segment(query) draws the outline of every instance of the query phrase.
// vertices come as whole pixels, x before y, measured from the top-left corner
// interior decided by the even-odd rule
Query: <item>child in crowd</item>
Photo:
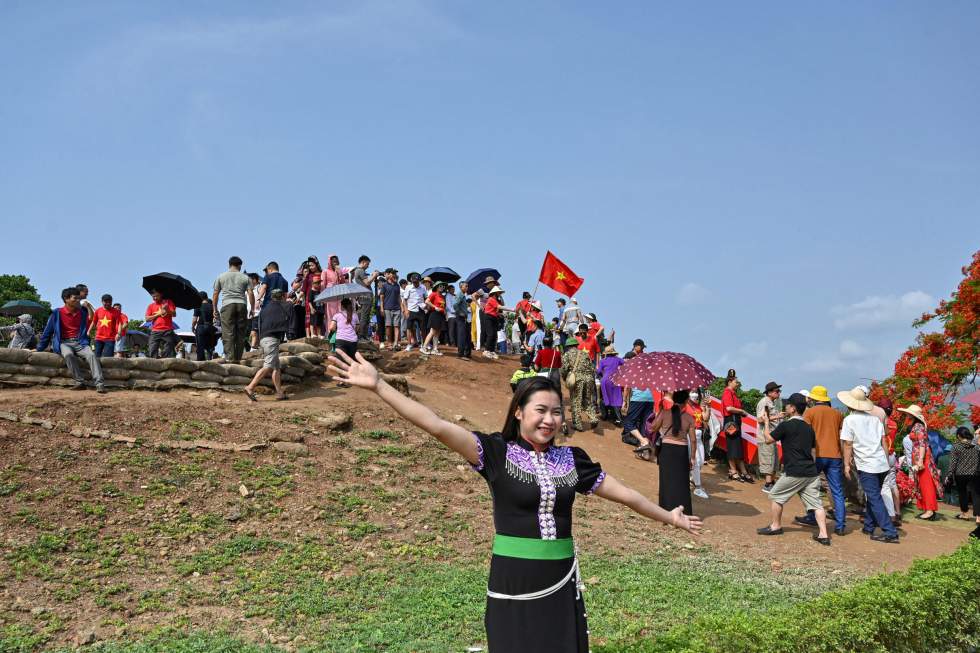
[[[532,359],[530,354],[524,354],[521,359],[521,367],[513,373],[510,382],[512,392],[516,392],[517,387],[522,380],[535,377],[537,374],[532,368]]]

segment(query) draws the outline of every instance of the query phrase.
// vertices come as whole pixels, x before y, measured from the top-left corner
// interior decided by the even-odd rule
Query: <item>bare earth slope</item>
[[[0,411],[17,414],[19,421],[0,421],[0,626],[23,624],[52,633],[50,643],[70,642],[76,633],[96,623],[111,636],[163,623],[203,627],[216,622],[241,622],[243,636],[263,640],[261,629],[303,615],[276,613],[235,598],[259,594],[279,606],[275,569],[257,564],[254,573],[219,574],[232,560],[263,555],[288,540],[329,580],[343,580],[395,559],[480,563],[486,560],[492,528],[488,491],[480,478],[455,456],[398,417],[368,392],[325,384],[278,403],[263,396],[256,405],[237,395],[179,390],[168,393],[120,391],[104,396],[56,389],[0,390]],[[808,540],[812,531],[787,525],[784,537],[758,538],[754,530],[767,522],[768,503],[759,486],[730,483],[711,466],[704,468],[710,501],[695,500],[695,511],[704,517],[707,531],[696,545],[770,563],[773,575],[801,566],[825,568],[827,574],[852,576],[907,567],[912,560],[953,551],[967,532],[951,519],[933,523],[908,523],[900,546],[879,545],[854,532],[823,548]],[[512,360],[463,362],[447,356],[423,362],[400,353],[387,370],[405,372],[413,395],[445,417],[480,431],[498,430],[511,395],[508,380],[517,363]],[[595,498],[577,502],[577,539],[584,550],[650,555],[653,543],[671,542],[680,549],[693,539]],[[570,441],[586,449],[608,472],[656,499],[657,466],[636,459],[609,425],[601,433],[578,433]],[[275,439],[305,445],[307,452],[293,453],[266,446],[248,452],[182,448],[194,441],[266,444]],[[79,435],[91,430],[138,439],[135,444]],[[332,428],[330,422],[335,415],[351,416],[352,426]],[[51,423],[52,428],[23,422],[24,416]],[[796,501],[787,508],[787,516],[803,511]]]

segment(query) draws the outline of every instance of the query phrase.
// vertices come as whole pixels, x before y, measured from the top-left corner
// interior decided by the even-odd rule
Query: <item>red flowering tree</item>
[[[972,256],[972,262],[962,270],[964,278],[950,298],[942,301],[933,312],[924,314],[914,324],[917,328],[933,322],[941,323],[942,331],[918,334],[914,344],[907,349],[895,364],[893,375],[873,388],[873,397],[889,396],[897,405],[920,404],[928,417],[930,427],[947,428],[957,425],[961,420],[952,403],[963,383],[976,379],[980,358],[980,250]],[[973,423],[980,423],[980,410],[975,407],[970,411]]]

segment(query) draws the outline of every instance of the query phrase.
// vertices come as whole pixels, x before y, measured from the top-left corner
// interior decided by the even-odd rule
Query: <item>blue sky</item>
[[[148,303],[139,277],[162,270],[177,271],[206,289],[234,253],[252,270],[275,258],[290,272],[307,254],[337,252],[348,265],[367,252],[379,267],[499,267],[511,302],[533,284],[547,248],[587,279],[579,300],[616,331],[621,346],[640,336],[655,349],[688,351],[720,375],[733,365],[750,387],[775,379],[794,389],[820,382],[836,390],[884,374],[914,335],[909,322],[956,286],[961,267],[980,244],[980,39],[980,3],[745,3],[429,2],[425,1],[321,3],[4,2],[0,14],[0,224],[6,237],[0,273],[26,273],[52,302],[64,285],[85,281],[96,295],[110,291],[133,316]],[[554,292],[539,293],[553,307]]]

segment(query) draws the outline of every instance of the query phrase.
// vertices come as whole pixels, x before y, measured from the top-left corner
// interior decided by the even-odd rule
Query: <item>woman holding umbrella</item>
[[[330,254],[328,258],[328,264],[321,274],[322,289],[325,290],[336,285],[349,282],[350,268],[341,268],[338,255],[334,254]],[[339,300],[334,300],[326,303],[325,308],[325,315],[332,316],[336,314],[340,311],[340,304]]]
[[[485,622],[489,651],[515,653],[587,653],[588,629],[572,529],[572,506],[577,494],[592,494],[628,506],[640,515],[699,534],[702,520],[684,514],[679,508],[669,513],[607,474],[580,448],[556,446],[553,440],[561,425],[561,400],[548,378],[530,378],[520,385],[509,406],[502,432],[488,435],[470,432],[457,424],[443,420],[425,406],[405,396],[380,379],[377,370],[360,355],[354,361],[341,352],[330,358],[330,371],[352,385],[370,390],[406,419],[463,457],[489,484],[494,505],[495,534],[488,583]]]
[[[443,355],[438,350],[439,337],[446,325],[446,303],[445,294],[446,283],[439,281],[425,301],[429,311],[428,324],[429,330],[419,351],[423,356],[432,354],[439,356]]]
[[[660,446],[657,461],[660,469],[659,480],[659,505],[666,510],[672,510],[679,506],[689,515],[692,511],[692,500],[689,482],[690,472],[694,469],[696,446],[696,431],[694,417],[685,410],[691,393],[686,389],[673,392],[671,396],[673,406],[668,410],[662,410],[653,421],[649,429],[651,436],[660,433]]]

